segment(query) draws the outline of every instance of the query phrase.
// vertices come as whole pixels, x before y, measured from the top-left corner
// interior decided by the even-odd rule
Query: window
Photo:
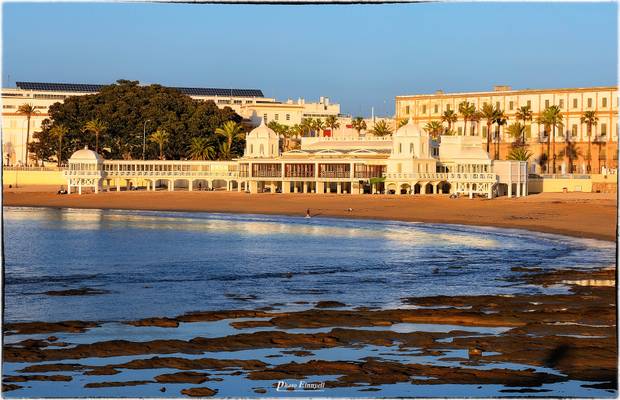
[[[600,135],[602,136],[606,136],[607,132],[607,127],[606,123],[602,123],[600,126],[601,130],[600,131]]]
[[[277,121],[279,120],[279,114],[275,114],[274,116],[274,120]]]
[[[426,105],[423,105],[422,108],[422,114],[426,114]]]
[[[402,143],[399,143],[399,154],[403,153],[402,152]]]
[[[286,114],[286,120],[289,121],[290,119],[290,114]]]
[[[573,108],[578,108],[578,101],[577,99],[573,99]]]
[[[482,129],[482,136],[486,138],[487,134],[487,126],[483,126]]]
[[[550,105],[550,103],[548,99],[546,100],[545,101],[545,108],[548,108]]]
[[[434,106],[434,112],[435,114],[439,112],[438,107],[439,107],[436,103]]]
[[[266,123],[268,122],[268,118],[267,114],[264,114],[263,117],[264,122]]]
[[[17,107],[14,105],[3,105],[3,109],[12,109]]]
[[[510,101],[509,104],[509,110],[513,110],[514,106],[514,102],[512,101]]]
[[[405,109],[405,114],[408,115],[410,114],[410,106],[406,106]]]
[[[410,153],[413,153],[413,143],[410,143]]]
[[[602,107],[607,107],[607,99],[608,98],[604,97],[602,99]]]
[[[446,107],[446,111],[449,111],[450,109],[450,104],[447,104]]]
[[[242,100],[234,100],[234,104],[242,104]]]
[[[587,103],[587,107],[590,108],[592,107],[592,98],[588,98]]]
[[[498,102],[500,101],[496,102],[496,108],[499,109],[500,109],[500,102]]]
[[[559,102],[559,108],[563,109],[564,107],[564,103],[563,99],[560,99]]]
[[[527,103],[527,107],[531,108],[531,100],[528,100]]]
[[[572,137],[576,137],[577,136],[578,128],[576,124],[573,124],[571,130],[571,135]]]
[[[263,155],[264,153],[264,148],[263,144],[260,144],[259,151],[260,155]]]
[[[457,132],[458,130],[458,135],[462,135],[463,132],[463,128],[462,127],[458,127]]]
[[[251,144],[250,147],[250,153],[253,154],[253,144]]]

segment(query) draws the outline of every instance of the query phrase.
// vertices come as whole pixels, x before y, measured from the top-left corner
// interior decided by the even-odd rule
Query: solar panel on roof
[[[16,86],[21,89],[26,90],[56,91],[69,92],[97,92],[107,85],[95,84],[81,84],[59,83],[29,82],[16,82]],[[174,87],[169,87],[187,95],[202,96],[221,96],[244,97],[264,97],[263,92],[257,89],[233,89],[211,88],[196,88]]]

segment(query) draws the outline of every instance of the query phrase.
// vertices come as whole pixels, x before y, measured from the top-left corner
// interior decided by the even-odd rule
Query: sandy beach
[[[382,195],[250,194],[231,192],[148,192],[144,191],[77,195],[55,195],[56,187],[30,187],[11,189],[4,187],[3,206],[59,207],[109,209],[131,209],[150,210],[297,215],[304,216],[308,207],[314,216],[378,219],[474,225],[524,229],[541,232],[562,234],[577,237],[614,241],[616,237],[617,201],[615,194],[595,193],[545,193],[516,199],[498,198],[493,200],[460,198],[450,200],[447,195],[406,196]]]

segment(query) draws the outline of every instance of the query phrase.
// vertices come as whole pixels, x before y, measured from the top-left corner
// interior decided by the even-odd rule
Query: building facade
[[[223,189],[249,192],[294,193],[318,193],[356,194],[369,193],[412,194],[453,194],[492,197],[505,194],[521,196],[528,194],[526,162],[510,161],[492,161],[480,146],[480,138],[463,136],[443,137],[437,142],[411,120],[395,132],[393,136],[359,138],[314,137],[302,139],[301,149],[281,152],[278,135],[263,122],[247,135],[244,156],[232,161],[139,161],[104,160],[92,150],[82,149],[73,154],[65,173],[69,192],[82,193],[84,188],[96,191],[129,189],[140,186],[152,191],[163,187],[167,190]]]
[[[529,106],[532,112],[532,121],[525,121],[527,148],[533,154],[530,160],[530,172],[547,173],[600,173],[610,169],[617,169],[618,133],[618,91],[616,86],[580,88],[514,90],[508,86],[495,86],[493,91],[479,92],[445,93],[441,91],[431,94],[396,96],[396,120],[400,121],[410,118],[422,126],[431,121],[442,121],[442,115],[448,110],[453,110],[457,113],[462,102],[472,103],[478,111],[487,103],[502,110],[507,118],[507,124],[499,127],[494,124],[491,131],[493,141],[497,143],[499,159],[506,159],[511,149],[515,139],[508,134],[508,126],[516,122],[524,123],[517,119],[516,113],[520,107]],[[458,120],[451,125],[456,135],[467,136],[481,136],[486,150],[487,126],[485,119],[477,122],[468,121],[466,128],[464,118],[459,113]],[[553,138],[553,130],[537,122],[543,111],[552,104],[558,106],[562,114],[563,123],[561,128],[557,129]],[[547,170],[544,154],[547,150],[548,137],[555,148],[556,162],[556,171]],[[585,111],[594,111],[598,119],[597,125],[592,127],[592,134],[588,138],[588,126],[580,121]],[[588,147],[590,151],[590,168],[588,172]]]
[[[23,104],[32,104],[37,112],[30,118],[30,139],[32,139],[32,133],[40,129],[42,121],[49,117],[48,110],[50,106],[58,102],[63,102],[67,97],[85,95],[96,93],[105,85],[86,84],[42,83],[38,82],[16,82],[16,88],[2,88],[2,127],[3,149],[3,165],[19,165],[24,164],[26,138],[27,134],[27,118],[18,112],[18,108]],[[197,100],[212,101],[221,108],[230,107],[237,113],[255,126],[259,125],[260,119],[266,117],[268,121],[275,120],[286,125],[292,125],[300,123],[302,118],[308,118],[320,115],[339,115],[341,107],[337,104],[330,104],[329,99],[322,96],[318,103],[308,102],[299,98],[296,103],[291,100],[283,103],[273,98],[265,97],[262,91],[258,89],[234,89],[173,87],[177,90]]]

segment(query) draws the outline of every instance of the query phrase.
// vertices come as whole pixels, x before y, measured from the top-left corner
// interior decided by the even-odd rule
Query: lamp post
[[[145,122],[144,120],[143,131],[143,145],[142,160],[145,160],[145,152],[146,136],[145,134],[146,124],[151,121],[148,118]]]

